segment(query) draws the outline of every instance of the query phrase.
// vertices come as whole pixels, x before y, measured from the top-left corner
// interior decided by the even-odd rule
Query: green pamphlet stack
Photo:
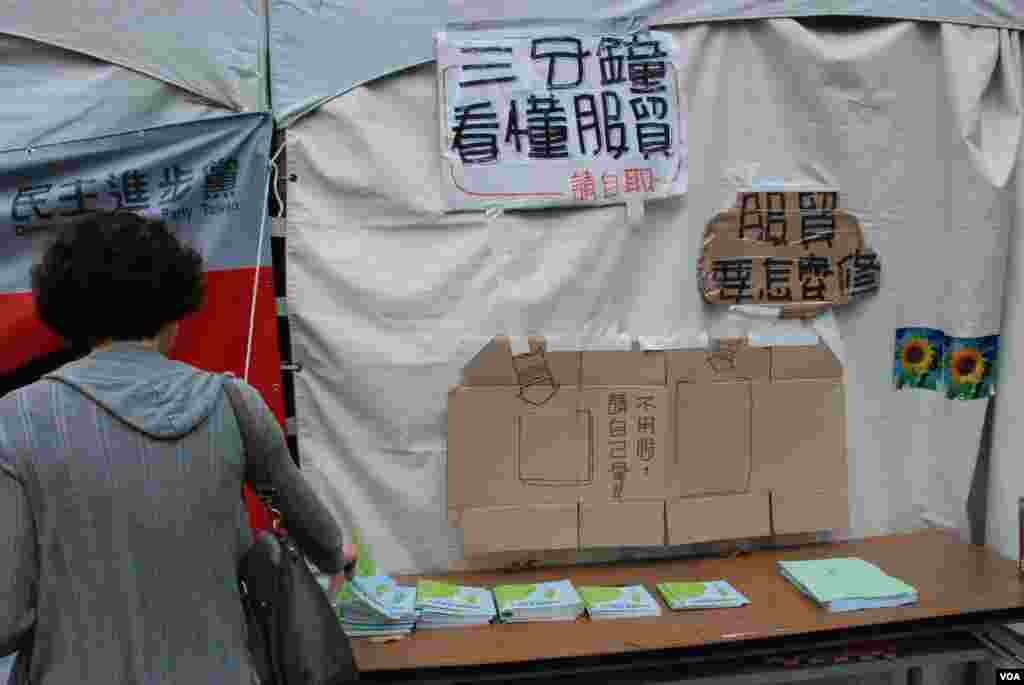
[[[429,580],[419,580],[416,589],[416,609],[418,617],[417,627],[421,629],[453,628],[489,624],[496,616],[496,609],[493,597],[490,591],[484,588],[461,586]]]
[[[672,610],[722,608],[735,608],[751,603],[748,599],[724,580],[717,580],[706,582],[667,582],[657,584],[657,588],[665,601]]]
[[[803,593],[831,612],[845,612],[863,609],[901,606],[917,602],[918,596],[915,588],[896,578],[889,576],[876,566],[859,558],[833,558],[820,560],[796,561],[779,561],[778,565],[783,576]]]
[[[496,586],[493,591],[500,620],[506,623],[517,623],[539,621],[574,621],[584,613],[583,601],[569,580],[562,580],[532,584]]]
[[[344,631],[351,637],[400,635],[410,633],[414,628],[416,621],[415,605],[416,599],[416,588],[411,586],[399,586],[389,576],[356,576],[352,581],[346,584],[338,595],[336,603]]]
[[[589,586],[580,587],[578,591],[592,620],[657,616],[662,612],[656,599],[641,585],[619,587]]]

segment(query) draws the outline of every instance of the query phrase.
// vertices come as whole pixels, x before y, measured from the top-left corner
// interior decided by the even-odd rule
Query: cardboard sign
[[[838,193],[832,192],[752,192],[740,192],[737,207],[718,213],[706,226],[701,259],[698,263],[699,282],[705,301],[712,304],[744,305],[749,304],[778,306],[784,317],[811,318],[826,308],[877,292],[880,286],[880,263],[877,255],[865,245],[863,233],[853,216],[836,207]]]
[[[686,132],[677,77],[680,56],[670,34],[655,32],[609,34],[600,27],[522,27],[448,31],[436,35],[443,177],[449,210],[628,203],[634,200],[684,193],[687,185]]]
[[[542,339],[531,339],[529,352],[513,355],[507,338],[496,338],[464,370],[463,383],[448,394],[448,519],[462,530],[465,553],[475,555],[510,551],[677,544],[845,528],[847,522],[844,389],[840,364],[826,347],[753,348],[738,340],[723,341],[712,350],[546,352]],[[525,365],[545,372],[525,375],[516,372]]]

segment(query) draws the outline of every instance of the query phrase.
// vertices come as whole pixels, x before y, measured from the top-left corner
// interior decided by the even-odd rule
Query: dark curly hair
[[[181,320],[201,307],[206,294],[202,259],[196,251],[181,243],[161,221],[126,212],[100,212],[64,228],[31,271],[31,281],[37,310],[43,322],[61,337],[75,345],[91,346],[104,339],[137,340],[154,337],[165,324]]]

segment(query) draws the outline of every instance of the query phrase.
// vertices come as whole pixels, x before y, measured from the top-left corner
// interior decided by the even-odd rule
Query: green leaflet
[[[525,600],[537,589],[536,585],[507,585],[494,587],[494,594],[499,604],[503,606],[507,605],[511,603]]]
[[[417,596],[424,601],[428,601],[432,599],[454,599],[458,593],[458,587],[454,585],[430,580],[420,580],[417,585]]]
[[[611,587],[586,586],[578,588],[578,592],[588,607],[598,604],[613,601],[621,598],[623,593],[622,589]],[[642,601],[642,597],[638,600],[633,601]]]

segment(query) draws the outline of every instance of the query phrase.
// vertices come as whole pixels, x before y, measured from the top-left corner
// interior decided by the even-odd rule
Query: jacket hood
[[[209,417],[222,396],[223,376],[203,371],[187,364],[169,359],[163,355],[140,344],[120,342],[68,364],[45,376],[70,386],[93,400],[122,420],[147,435],[160,439],[175,439],[188,434]]]

